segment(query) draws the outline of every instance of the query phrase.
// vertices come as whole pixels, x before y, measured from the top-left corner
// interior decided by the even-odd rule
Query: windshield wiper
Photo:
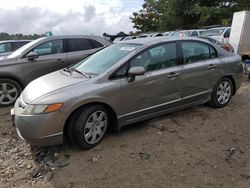
[[[88,78],[91,78],[91,76],[84,72],[82,72],[76,69],[72,70]]]
[[[69,67],[71,68],[64,68],[63,71],[70,73],[74,72],[78,72],[77,73],[82,75],[88,78],[91,78],[91,76],[84,72],[82,72],[78,70],[73,67]]]

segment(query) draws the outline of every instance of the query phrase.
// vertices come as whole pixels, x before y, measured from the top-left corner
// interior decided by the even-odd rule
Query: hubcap
[[[107,116],[105,112],[101,111],[97,111],[90,115],[90,116],[86,123],[84,131],[84,135],[85,141],[89,144],[95,144],[99,142],[101,140],[105,133],[107,128],[107,122],[108,124],[107,117]]]
[[[217,101],[222,105],[226,104],[229,100],[230,99],[232,90],[231,87],[230,83],[226,81],[224,81],[218,86],[217,91]]]
[[[9,83],[0,83],[0,104],[4,104],[4,105],[13,103],[17,98],[18,96],[18,92],[15,86]]]

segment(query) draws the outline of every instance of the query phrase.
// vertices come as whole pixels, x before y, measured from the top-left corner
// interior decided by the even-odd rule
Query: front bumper
[[[22,139],[29,143],[40,146],[48,146],[62,144],[63,142],[63,129],[64,125],[60,120],[62,116],[62,112],[58,111],[51,113],[44,114],[30,115],[24,115],[21,113],[25,110],[21,107],[19,107],[20,98],[16,101],[14,109],[11,110],[11,116],[13,117],[14,123],[16,127],[17,133],[21,139]]]

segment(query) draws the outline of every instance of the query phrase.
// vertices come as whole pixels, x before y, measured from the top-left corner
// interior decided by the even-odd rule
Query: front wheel
[[[77,112],[76,113],[74,118],[72,118],[72,121],[68,130],[70,135],[71,142],[76,144],[77,145],[81,148],[85,149],[89,149],[95,147],[103,138],[105,134],[110,123],[110,120],[108,112],[103,106],[99,105],[90,105],[92,106],[88,106],[84,107]]]
[[[233,91],[233,85],[230,79],[228,78],[223,78],[218,81],[213,90],[211,99],[210,104],[212,107],[217,108],[221,108],[227,105],[230,101],[232,97]]]

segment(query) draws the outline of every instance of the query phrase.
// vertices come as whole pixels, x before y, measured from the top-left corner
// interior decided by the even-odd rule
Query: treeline
[[[18,34],[10,34],[2,32],[1,34],[0,32],[0,41],[7,40],[11,40],[26,39],[36,39],[44,36],[46,35],[41,34],[43,35],[37,34],[28,35]]]
[[[143,32],[156,31],[167,31],[179,29],[186,29],[201,28],[206,26],[215,25],[230,25],[232,21],[233,13],[237,11],[250,10],[250,0],[226,0],[228,1],[218,0],[146,0],[142,7],[142,9],[137,12],[134,12],[130,18],[134,24],[134,28],[138,30]]]

